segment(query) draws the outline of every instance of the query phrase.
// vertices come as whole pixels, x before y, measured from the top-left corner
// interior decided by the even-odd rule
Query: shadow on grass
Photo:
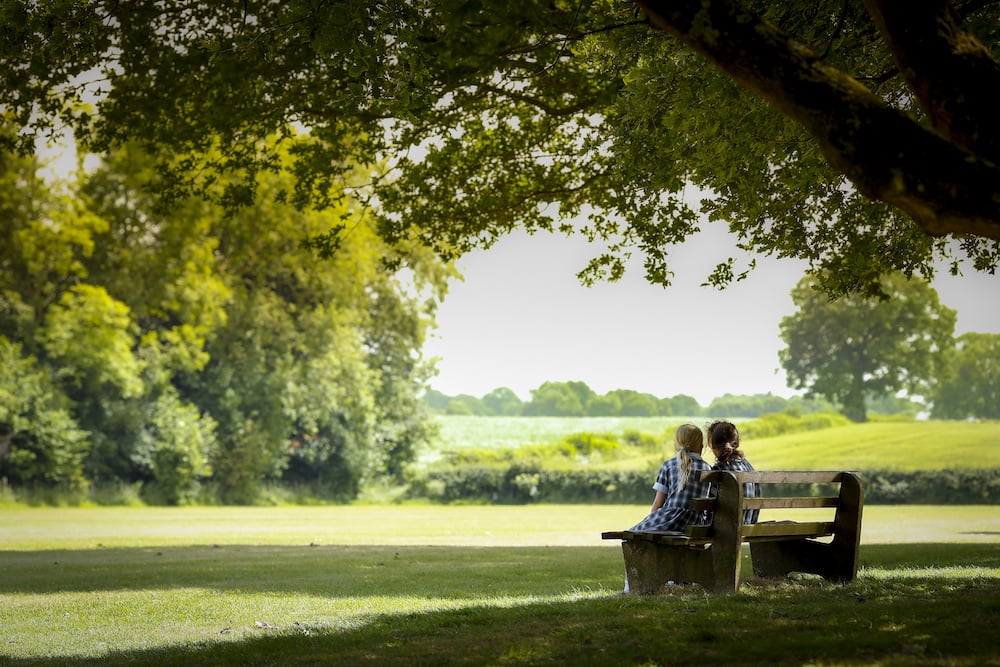
[[[191,587],[250,593],[300,593],[318,596],[406,596],[463,599],[478,595],[513,596],[561,594],[573,589],[594,589],[609,583],[618,588],[624,575],[619,552],[603,547],[481,547],[356,545],[348,546],[230,546],[208,546],[0,552],[0,593],[24,593],[87,592],[187,588]]]
[[[843,587],[817,582],[752,585],[731,596],[709,596],[688,590],[668,595],[641,597],[606,595],[585,599],[525,603],[510,607],[472,606],[452,610],[375,616],[358,626],[339,628],[321,624],[271,628],[238,640],[111,653],[95,658],[62,657],[52,661],[13,659],[0,662],[11,667],[51,664],[79,667],[150,665],[193,667],[200,665],[502,665],[791,665],[814,664],[863,665],[938,665],[965,666],[998,664],[998,642],[992,620],[1000,613],[1000,583],[997,579],[975,580],[923,577],[895,582],[858,581]]]
[[[961,577],[915,572],[903,578],[864,577],[845,586],[812,579],[782,582],[751,580],[734,596],[709,596],[694,587],[676,587],[664,595],[644,597],[615,595],[621,580],[621,553],[605,547],[502,548],[347,546],[342,547],[211,546],[178,548],[23,552],[0,552],[0,594],[190,587],[268,593],[304,593],[321,596],[415,596],[456,601],[459,608],[421,612],[380,612],[345,622],[331,617],[244,631],[241,637],[207,637],[194,644],[131,650],[86,659],[66,655],[47,661],[0,656],[0,664],[15,667],[55,664],[77,667],[128,665],[458,665],[513,664],[636,665],[640,664],[787,665],[807,664],[978,665],[1000,664],[1000,643],[993,623],[1000,613],[1000,579],[994,575]],[[893,569],[955,567],[1000,568],[1000,544],[866,545],[861,555],[864,568]],[[505,604],[492,604],[500,597],[511,597]]]
[[[364,545],[342,546],[207,546],[30,551],[0,551],[0,593],[88,592],[198,587],[229,591],[269,593],[282,592],[344,597],[361,595],[430,596],[437,598],[466,598],[477,595],[510,596],[563,594],[569,590],[618,590],[624,573],[619,550],[605,547],[481,547]],[[1000,567],[1000,543],[986,544],[863,545],[860,559],[862,568]],[[743,567],[744,579],[753,576],[746,554]]]

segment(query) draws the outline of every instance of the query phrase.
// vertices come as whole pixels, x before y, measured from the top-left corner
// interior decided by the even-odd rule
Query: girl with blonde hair
[[[708,496],[709,485],[696,480],[695,471],[708,471],[711,466],[700,457],[704,446],[703,434],[696,425],[685,424],[676,429],[674,445],[676,455],[664,462],[659,471],[653,487],[656,493],[650,512],[643,520],[630,529],[636,531],[682,531],[688,524],[705,522],[704,513],[691,511],[687,506],[692,498]]]

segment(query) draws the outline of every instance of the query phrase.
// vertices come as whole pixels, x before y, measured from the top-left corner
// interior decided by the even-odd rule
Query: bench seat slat
[[[756,541],[768,538],[814,537],[833,535],[834,530],[834,522],[766,522],[744,525],[742,529],[743,541]],[[659,543],[671,543],[680,544],[710,541],[713,534],[713,525],[693,525],[687,527],[686,532],[668,531],[609,531],[602,533],[602,539],[618,539],[622,540],[639,539]]]
[[[770,537],[817,537],[830,535],[834,534],[834,522],[788,522],[763,522],[744,526],[742,532],[744,539],[749,540]]]
[[[673,531],[637,531],[625,530],[623,531],[608,531],[602,533],[602,539],[638,540],[642,540],[662,544],[687,545],[702,545],[707,544],[710,540],[692,537],[683,532]],[[708,526],[705,528],[712,528]]]

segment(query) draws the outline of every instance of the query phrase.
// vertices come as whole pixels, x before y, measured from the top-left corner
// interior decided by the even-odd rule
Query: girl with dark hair
[[[709,444],[716,458],[716,462],[711,469],[738,472],[747,472],[754,471],[754,467],[749,463],[740,447],[740,439],[738,431],[732,422],[718,420],[708,425],[707,430]],[[761,497],[761,485],[756,483],[745,483],[743,487],[744,497],[751,498]],[[743,524],[756,524],[759,516],[759,510],[744,510],[743,517]],[[709,494],[713,496],[717,494],[717,489],[713,488]]]

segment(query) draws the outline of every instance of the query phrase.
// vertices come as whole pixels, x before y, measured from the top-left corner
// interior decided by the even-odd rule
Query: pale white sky
[[[746,280],[721,291],[699,286],[719,260],[740,253],[723,225],[706,225],[707,229],[674,251],[674,284],[666,289],[647,284],[638,265],[619,282],[582,287],[575,275],[597,251],[581,239],[545,234],[530,236],[520,232],[501,240],[491,249],[470,254],[457,263],[466,279],[454,282],[437,316],[438,326],[423,349],[427,357],[437,357],[439,374],[429,384],[449,396],[464,393],[479,396],[506,385],[524,400],[544,381],[584,381],[599,394],[622,387],[665,397],[683,393],[695,397],[703,407],[725,393],[740,394],[771,393],[787,397],[798,393],[788,388],[778,360],[780,319],[794,312],[790,291],[803,274],[804,262],[758,257],[757,267]],[[934,283],[942,303],[957,311],[956,335],[969,331],[1000,333],[1000,276],[986,276],[969,271],[959,279],[942,274]]]

